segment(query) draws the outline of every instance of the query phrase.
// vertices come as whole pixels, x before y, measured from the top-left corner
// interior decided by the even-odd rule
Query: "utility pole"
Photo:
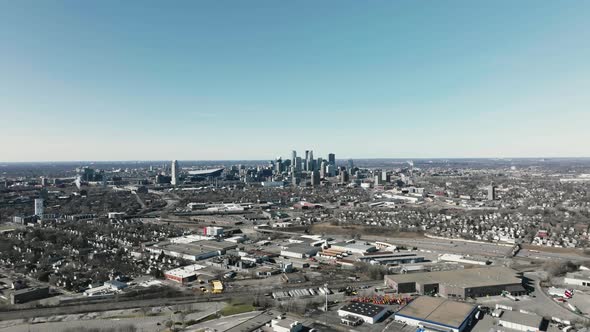
[[[325,322],[326,326],[328,325],[327,322],[328,303],[328,283],[326,283],[324,284],[325,290],[325,315],[324,313],[325,318]]]

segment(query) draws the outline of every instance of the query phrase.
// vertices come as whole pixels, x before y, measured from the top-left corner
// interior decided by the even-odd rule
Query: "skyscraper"
[[[348,170],[351,175],[352,173],[352,169],[354,168],[354,164],[352,159],[349,159],[348,162]]]
[[[328,161],[330,165],[335,165],[335,155],[334,153],[330,153],[328,156]]]
[[[34,200],[34,205],[35,215],[40,217],[41,216],[44,214],[44,201],[42,198],[38,198]]]
[[[319,186],[320,182],[320,176],[319,172],[314,170],[314,171],[311,172],[311,185],[314,186]]]
[[[295,167],[296,168],[298,167],[297,162],[297,154],[295,150],[293,150],[292,153],[291,165]]]
[[[178,176],[179,166],[177,160],[173,160],[171,164],[171,183],[174,187],[175,186],[178,184]]]
[[[320,165],[320,178],[326,178],[326,173],[327,165],[326,161],[322,161]]]

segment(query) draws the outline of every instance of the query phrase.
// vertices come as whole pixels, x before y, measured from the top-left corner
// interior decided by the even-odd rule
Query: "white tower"
[[[171,169],[171,184],[174,186],[176,186],[178,182],[178,173],[179,169],[178,168],[178,164],[177,160],[173,160],[172,162]]]
[[[44,214],[44,200],[40,198],[36,199],[35,199],[34,203],[35,215],[40,217],[41,216]]]

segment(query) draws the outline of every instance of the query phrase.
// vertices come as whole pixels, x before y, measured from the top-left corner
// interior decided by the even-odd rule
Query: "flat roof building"
[[[446,271],[428,272],[397,275],[389,275],[385,276],[385,285],[401,293],[439,294],[444,297],[455,298],[481,297],[495,295],[499,295],[506,291],[514,295],[520,295],[525,293],[525,289],[522,285],[522,280],[517,276],[517,272],[508,267],[494,267],[478,268]]]
[[[237,244],[223,241],[214,241],[203,240],[187,243],[172,243],[167,241],[158,243],[152,246],[145,247],[148,251],[159,254],[163,252],[166,255],[174,257],[180,257],[188,260],[195,261],[201,260],[225,254],[227,250],[233,249],[237,248]]]
[[[379,321],[385,316],[387,312],[387,308],[381,306],[368,303],[353,302],[349,304],[344,306],[338,310],[338,315],[341,317],[354,317],[362,319],[365,323],[373,324]]]
[[[164,275],[166,279],[178,282],[183,283],[189,282],[197,279],[197,271],[198,271],[206,267],[198,264],[192,264],[194,265],[189,265],[166,271]]]
[[[515,330],[520,331],[527,332],[531,332],[540,331],[543,321],[543,317],[534,314],[530,314],[513,311],[503,311],[498,319],[498,324],[504,327]]]
[[[421,296],[410,302],[395,314],[395,320],[413,326],[417,326],[428,331],[446,331],[461,332],[471,325],[478,308],[474,305],[453,301],[447,299],[427,296]]]

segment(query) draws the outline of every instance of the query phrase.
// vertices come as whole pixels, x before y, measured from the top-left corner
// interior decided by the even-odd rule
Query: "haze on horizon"
[[[590,2],[560,2],[540,0],[479,2],[467,1],[422,2],[410,1],[295,1],[176,1],[172,4],[159,1],[65,1],[43,2],[28,0],[0,2],[0,103],[0,161],[129,160],[266,160],[311,148],[318,157],[334,151],[338,158],[565,157],[590,157],[590,119],[590,29]]]

